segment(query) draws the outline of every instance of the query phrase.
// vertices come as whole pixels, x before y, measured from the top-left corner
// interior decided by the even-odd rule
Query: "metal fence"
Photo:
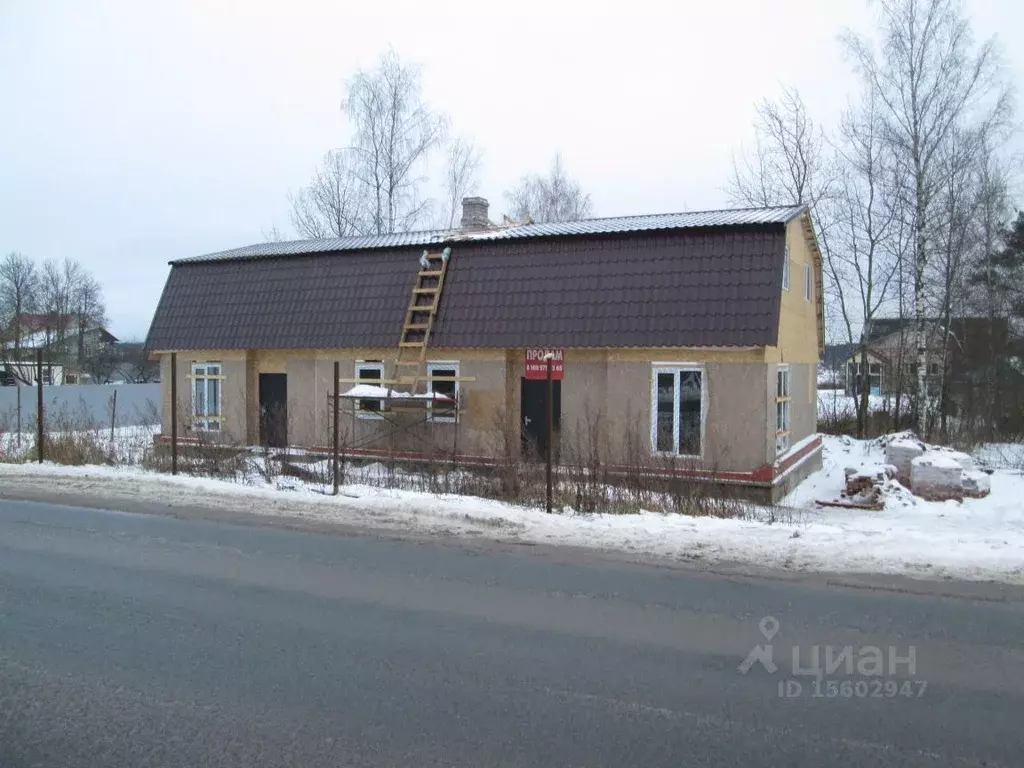
[[[106,426],[135,426],[159,423],[161,398],[159,382],[142,384],[43,386],[44,420],[49,423],[55,418],[69,418],[77,422],[87,421]],[[33,386],[0,387],[0,422],[13,432],[19,423],[23,432],[34,432],[36,427],[37,389]]]

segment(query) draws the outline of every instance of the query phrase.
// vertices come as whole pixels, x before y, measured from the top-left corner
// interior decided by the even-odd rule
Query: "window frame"
[[[651,455],[694,460],[703,460],[706,448],[706,428],[708,408],[708,386],[706,366],[700,363],[664,363],[658,362],[652,364],[651,378],[650,423]],[[701,448],[697,454],[685,454],[679,452],[679,426],[680,422],[679,391],[682,378],[681,374],[686,372],[698,372],[701,377],[701,400],[699,440]],[[673,451],[658,451],[657,435],[658,431],[658,378],[660,374],[674,374],[673,397]]]
[[[812,283],[813,277],[813,270],[811,264],[804,264],[804,280],[805,284],[804,289],[804,299],[806,303],[810,303],[813,299]]]
[[[776,366],[776,395],[775,399],[776,407],[776,455],[783,453],[791,448],[792,418],[792,370],[788,364],[781,364]],[[784,415],[782,419],[778,418],[780,414]]]
[[[375,383],[379,386],[384,386],[382,382],[385,376],[384,365],[383,361],[363,360],[357,360],[354,365],[354,377],[358,383]],[[372,398],[365,398],[355,400],[355,409],[357,418],[367,420],[384,420],[382,412],[385,407],[385,400],[376,400]],[[378,379],[363,379],[361,375],[363,370],[374,370],[378,375]],[[363,409],[363,402],[378,402],[377,410]]]
[[[782,286],[784,291],[789,291],[791,286],[791,254],[788,244],[784,250],[784,259],[782,281]]]
[[[878,384],[878,394],[880,397],[883,393],[884,379],[884,366],[879,362],[869,362],[868,370],[869,388],[869,395],[874,393],[873,378],[877,376]]]
[[[199,432],[223,433],[224,411],[224,388],[223,383],[225,379],[223,364],[218,361],[192,361],[190,368],[190,390],[192,401],[191,412],[191,430]],[[199,413],[196,398],[197,386],[201,382],[203,389],[203,413]],[[211,385],[216,382],[216,398],[211,398]],[[211,399],[216,399],[216,407],[212,414],[210,407]],[[210,368],[216,368],[215,374],[210,372]]]
[[[428,421],[436,423],[458,423],[460,393],[460,381],[449,382],[454,384],[454,394],[455,402],[452,407],[452,415],[435,415],[433,408],[433,400],[428,405]],[[435,369],[454,370],[454,376],[457,380],[460,375],[460,361],[444,361],[439,360],[435,361],[428,361],[426,366],[427,374],[427,393],[434,394],[433,374]]]

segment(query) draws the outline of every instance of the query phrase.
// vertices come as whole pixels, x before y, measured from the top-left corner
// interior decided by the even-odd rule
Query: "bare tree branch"
[[[478,175],[482,160],[482,154],[472,141],[463,137],[457,137],[450,142],[447,151],[447,162],[445,170],[445,180],[446,206],[444,226],[449,229],[455,227],[459,218],[462,198],[475,193],[478,182]]]
[[[584,192],[579,183],[570,178],[564,168],[560,154],[556,154],[548,176],[524,176],[518,185],[505,193],[513,218],[521,220],[527,217],[538,223],[573,221],[589,217],[592,212],[592,203],[590,194]]]
[[[335,150],[325,155],[311,182],[290,198],[292,224],[301,236],[314,239],[364,234],[369,230],[366,191],[353,169],[354,155],[351,150]]]
[[[410,230],[421,221],[430,205],[421,195],[424,166],[431,152],[443,142],[447,131],[447,119],[431,110],[422,100],[419,67],[402,63],[393,51],[388,51],[374,70],[358,72],[349,84],[347,98],[343,107],[355,126],[354,160],[351,164],[352,173],[361,185],[367,201],[368,231],[377,234]]]

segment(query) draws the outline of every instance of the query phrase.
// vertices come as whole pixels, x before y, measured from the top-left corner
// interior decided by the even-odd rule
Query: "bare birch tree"
[[[929,421],[929,401],[926,376],[928,357],[926,280],[935,245],[933,239],[936,197],[942,184],[940,168],[942,152],[958,127],[970,127],[980,139],[1005,124],[1010,110],[1009,93],[999,79],[997,54],[992,41],[974,49],[969,28],[956,0],[880,0],[878,27],[882,43],[878,53],[869,39],[849,33],[845,36],[846,47],[881,102],[886,129],[886,138],[899,165],[900,190],[911,213],[915,333],[917,364],[917,401],[918,431],[925,436]]]
[[[77,281],[71,288],[71,299],[76,347],[76,358],[79,366],[85,366],[88,357],[98,354],[98,348],[87,348],[87,333],[106,325],[106,310],[101,283],[82,267]]]
[[[482,162],[482,153],[471,140],[463,137],[457,137],[449,143],[446,154],[445,181],[445,213],[443,226],[449,229],[455,227],[458,221],[463,198],[474,193],[477,187],[479,170]]]
[[[1002,413],[1002,388],[1000,384],[998,351],[996,345],[996,318],[1007,318],[1014,312],[999,275],[999,254],[1005,242],[1004,233],[1011,211],[1009,195],[1009,168],[989,147],[985,145],[980,152],[976,168],[978,195],[976,220],[979,228],[979,256],[967,278],[972,289],[970,296],[974,311],[988,320],[988,346],[985,376],[986,394],[984,419],[985,439],[994,439],[997,428],[997,414]]]
[[[355,127],[352,172],[362,186],[367,202],[368,232],[382,234],[410,230],[424,219],[430,203],[422,194],[424,167],[430,153],[443,142],[447,129],[447,118],[431,110],[422,99],[419,67],[402,63],[393,50],[383,56],[375,69],[358,71],[349,84],[344,109]]]
[[[884,142],[874,94],[869,91],[861,105],[847,110],[842,119],[837,144],[838,159],[843,169],[832,208],[834,228],[827,268],[830,272],[850,342],[854,344],[856,324],[860,324],[859,345],[860,368],[857,416],[858,437],[866,436],[869,415],[870,371],[868,344],[874,323],[880,312],[891,303],[893,279],[899,268],[899,254],[892,246],[892,234],[899,211],[886,186],[892,174],[891,157]]]
[[[537,223],[560,222],[579,220],[589,217],[592,212],[592,201],[589,193],[584,192],[580,184],[569,176],[564,167],[560,154],[556,154],[549,173],[545,176],[535,175],[522,177],[518,185],[505,193],[506,200],[510,208],[512,217],[518,220],[528,217]]]
[[[62,263],[54,260],[45,260],[42,264],[40,286],[40,309],[44,316],[43,323],[44,345],[49,353],[56,348],[63,351],[68,330],[73,288],[80,276],[81,268],[79,264],[69,258]]]
[[[356,173],[354,167],[356,159],[352,150],[335,150],[325,154],[310,183],[289,197],[292,223],[299,236],[312,239],[366,234],[369,228],[368,190]]]
[[[741,153],[740,157],[733,156],[733,170],[726,192],[735,203],[757,207],[807,204],[813,209],[828,196],[832,182],[831,165],[824,129],[811,118],[797,89],[784,86],[778,100],[763,100],[757,105],[754,126],[754,150],[750,153]]]

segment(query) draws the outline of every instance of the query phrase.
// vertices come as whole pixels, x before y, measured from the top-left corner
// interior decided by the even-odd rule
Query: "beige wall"
[[[790,363],[789,367],[790,371],[790,396],[791,400],[790,413],[790,444],[792,445],[817,432],[817,366],[810,364]],[[771,460],[775,460],[775,437],[778,427],[776,402],[778,365],[768,366],[768,385],[769,453]]]
[[[646,456],[651,454],[652,389],[655,364],[702,364],[706,383],[706,393],[703,460],[697,463],[704,469],[745,471],[754,470],[770,461],[767,414],[767,366],[762,362],[742,362],[746,359],[754,359],[764,351],[718,351],[708,356],[737,362],[703,362],[700,357],[708,351],[686,350],[618,350],[599,353],[567,354],[565,377],[562,387],[563,450],[573,450],[578,445],[586,446],[595,423],[603,430],[600,438],[604,454],[612,462],[628,461],[637,451]],[[774,432],[770,447],[774,451]]]
[[[802,217],[787,224],[786,241],[790,254],[790,289],[782,291],[778,346],[768,348],[767,354],[769,362],[802,363],[817,363],[819,359],[819,332],[818,303],[821,286],[821,266],[805,230]],[[810,301],[805,300],[805,264],[812,267],[812,292]]]
[[[774,396],[770,408],[764,384],[770,367],[763,364],[715,364],[708,367],[709,395],[708,436],[710,468],[745,470],[753,470],[771,461],[774,453],[774,432],[769,436],[769,416],[774,410]]]
[[[339,432],[343,446],[371,449],[449,452],[455,449],[461,454],[483,452],[491,437],[492,426],[505,399],[505,350],[451,350],[435,349],[428,356],[428,361],[458,361],[461,377],[475,378],[475,382],[460,382],[461,410],[459,423],[424,423],[425,411],[395,409],[386,419],[361,417],[355,413],[355,401],[343,400]],[[383,361],[385,378],[393,377],[394,349],[306,350],[250,353],[250,377],[258,381],[258,373],[282,372],[288,375],[288,439],[292,445],[323,447],[331,445],[330,394],[333,390],[333,367],[336,360],[340,363],[341,392],[355,385],[357,361]],[[250,386],[250,411],[255,422],[259,388],[254,381]],[[250,434],[250,443],[258,442],[258,428],[256,434]]]
[[[221,405],[224,419],[222,432],[218,435],[212,433],[207,436],[214,441],[241,442],[245,440],[247,428],[247,415],[246,352],[190,351],[178,354],[177,366],[178,432],[180,436],[188,438],[198,437],[199,433],[192,429],[192,381],[191,376],[192,364],[200,362],[221,363],[223,379],[222,384]],[[162,432],[170,434],[171,412],[171,387],[165,384],[162,388]],[[171,379],[171,355],[165,354],[160,358],[161,382],[169,383]]]
[[[624,461],[637,452],[650,455],[652,381],[654,364],[702,364],[706,383],[704,457],[700,465],[707,469],[751,471],[771,461],[774,453],[774,366],[764,363],[765,349],[713,349],[631,350],[567,350],[562,388],[561,450],[585,449],[596,438],[606,461]],[[460,383],[461,407],[459,424],[423,423],[423,411],[395,411],[388,421],[358,418],[352,401],[344,401],[340,429],[343,446],[393,450],[457,452],[464,455],[492,455],[499,447],[500,424],[504,424],[517,450],[520,431],[520,382],[524,371],[523,350],[436,350],[431,351],[428,360],[459,361],[461,376],[476,380]],[[300,350],[276,352],[182,353],[179,358],[179,388],[182,413],[187,415],[192,398],[187,377],[193,360],[222,362],[225,376],[224,390],[225,437],[258,445],[258,374],[280,371],[288,375],[288,438],[291,445],[326,448],[331,443],[329,394],[333,391],[333,361],[339,360],[342,392],[354,385],[356,360],[384,360],[386,378],[392,374],[393,349],[359,349],[355,350]],[[801,365],[793,367],[793,415],[794,441],[813,430],[808,386],[813,386],[813,366]],[[168,355],[161,359],[166,382],[169,378]],[[164,412],[165,433],[169,431],[169,405]]]
[[[791,442],[794,443],[809,436],[817,431],[817,370],[815,365],[803,364],[791,364],[791,394],[792,398],[791,415]]]

